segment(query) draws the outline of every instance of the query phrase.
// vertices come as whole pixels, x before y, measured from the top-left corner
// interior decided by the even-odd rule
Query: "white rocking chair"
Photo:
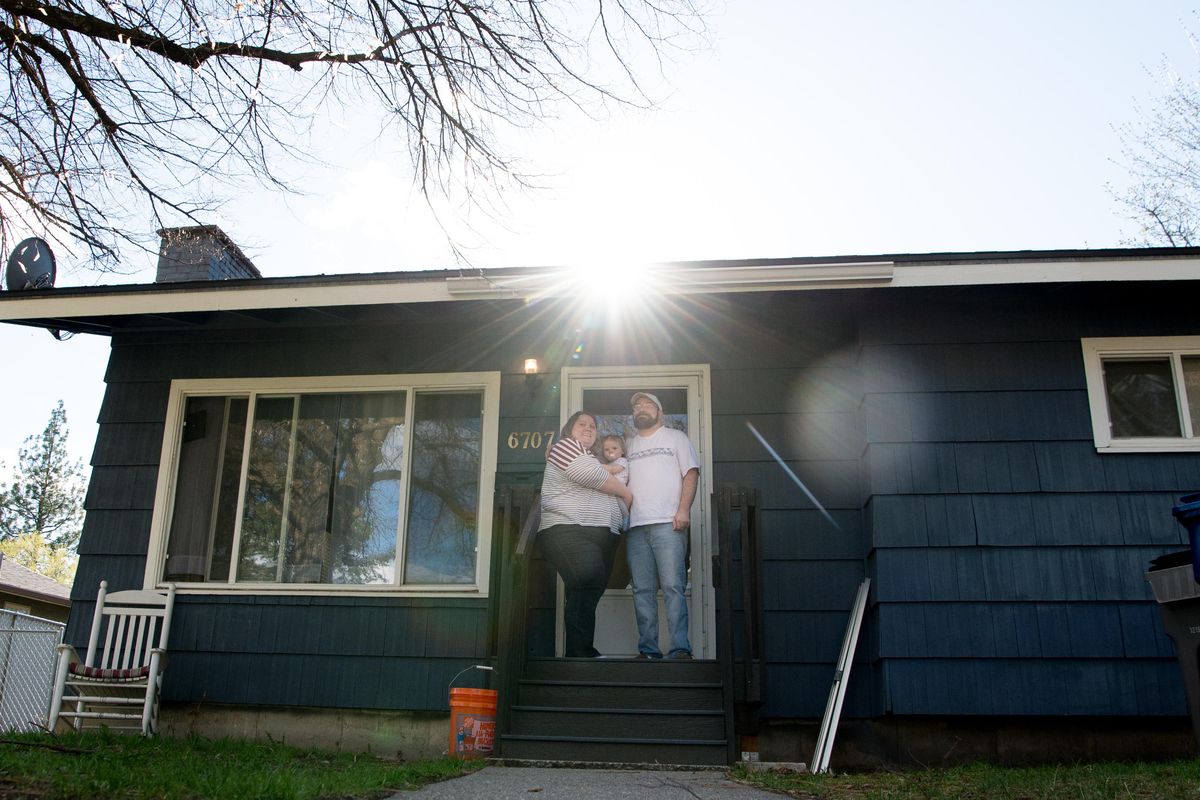
[[[49,719],[49,730],[54,732],[60,717],[69,720],[77,731],[89,720],[114,729],[134,730],[140,725],[141,735],[152,735],[157,729],[158,703],[176,587],[171,585],[166,593],[138,590],[107,593],[107,581],[101,581],[86,656],[82,661],[74,648],[66,644],[57,645],[58,655]]]

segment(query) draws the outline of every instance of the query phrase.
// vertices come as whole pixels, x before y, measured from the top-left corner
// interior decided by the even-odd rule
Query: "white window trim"
[[[489,587],[493,501],[499,436],[500,372],[401,374],[388,375],[172,380],[169,394],[143,586],[148,589],[164,587],[163,573],[174,498],[174,477],[177,471],[186,396],[223,395],[245,392],[282,393],[380,391],[406,391],[437,390],[472,389],[483,391],[482,438],[475,583],[471,584],[439,585],[355,585],[248,583],[176,583],[179,594],[238,595],[254,594],[323,596],[454,597],[486,597]]]
[[[1172,337],[1133,337],[1085,338],[1081,341],[1095,448],[1100,453],[1200,452],[1200,431],[1191,431],[1189,412],[1179,388],[1183,384],[1179,365],[1181,355],[1200,355],[1200,336],[1176,336]],[[1185,431],[1190,431],[1193,438],[1159,437],[1127,438],[1112,438],[1107,398],[1104,387],[1102,359],[1125,356],[1139,357],[1158,356],[1171,358],[1177,388],[1176,397],[1181,422]]]

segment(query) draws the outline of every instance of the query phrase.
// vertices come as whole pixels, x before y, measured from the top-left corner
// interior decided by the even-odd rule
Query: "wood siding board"
[[[863,391],[867,394],[894,392],[936,392],[1022,390],[1086,390],[1078,336],[1060,341],[975,343],[969,342],[947,342],[927,344],[866,344],[862,350]]]
[[[469,658],[481,651],[478,644],[479,637],[477,627],[481,620],[482,612],[464,609],[431,609],[425,655],[436,658]]]
[[[1200,458],[1188,453],[1098,454],[1090,442],[1039,442],[1034,445],[1037,456],[1038,470],[1043,491],[1072,492],[1114,492],[1185,493],[1200,485]]]
[[[1032,498],[1027,495],[982,495],[976,494],[969,497],[974,517],[978,544],[982,546],[1017,545],[1033,545],[1037,543],[1037,519]]]
[[[324,706],[339,708],[442,710],[446,708],[445,689],[457,661],[431,675],[430,662],[421,658],[376,658],[356,656],[324,656],[281,654],[206,654],[202,652],[188,652],[174,658],[164,685],[164,698],[183,703],[205,702],[259,705]]]
[[[984,662],[972,659],[891,659],[886,664],[894,714],[974,715],[1020,715],[1041,716],[1051,712],[1092,716],[1123,715],[1179,715],[1187,712],[1176,667],[1168,662],[1097,659],[1045,659],[1030,660],[998,659]],[[1145,696],[1127,688],[1136,685],[1173,687],[1179,694],[1172,699],[1170,689]]]
[[[760,545],[763,559],[771,561],[788,560],[806,560],[811,561],[861,559],[865,553],[865,538],[862,512],[855,510],[836,510],[830,513],[838,527],[833,527],[818,510],[777,509],[764,511],[759,514]]]
[[[1031,547],[926,549],[916,548],[876,549],[874,556],[878,579],[873,588],[878,602],[1029,601],[1144,601],[1151,598],[1143,574],[1150,558],[1161,552],[1157,547],[1091,547],[1043,548]]]
[[[1151,544],[1169,547],[1186,547],[1188,541],[1186,531],[1170,514],[1170,508],[1178,502],[1178,494],[1154,492],[1156,493],[1105,495],[1115,499],[1119,528],[1124,537],[1124,543],[1132,545]]]
[[[858,588],[865,574],[861,560],[848,561],[798,562],[766,562],[762,564],[763,584],[763,606],[765,611],[834,611],[850,609]],[[803,591],[795,591],[795,587],[803,587]]]
[[[715,366],[711,374],[714,409],[719,409],[723,414],[744,415],[779,413],[782,409],[792,413],[817,412],[851,412],[857,410],[861,401],[861,380],[857,366],[836,367],[819,364],[810,364],[799,369],[792,367],[775,367],[755,369],[725,369]]]
[[[834,663],[824,664],[774,664],[765,672],[765,696],[769,698],[770,716],[783,718],[818,719],[822,716],[834,675]],[[873,706],[872,691],[874,684],[870,669],[865,667],[852,669],[843,707],[842,719],[871,716]],[[796,692],[796,686],[814,687],[811,691]]]
[[[768,611],[764,613],[764,628],[771,633],[764,638],[766,660],[771,663],[802,663],[835,664],[838,658],[849,615],[848,611],[823,610],[819,611]]]
[[[759,433],[785,461],[845,461],[860,458],[865,443],[857,411],[831,413],[826,412],[744,415],[715,414],[713,418],[713,450],[721,455],[722,460],[743,461],[760,459],[768,455],[762,445],[747,427],[747,423],[752,424]]]
[[[741,462],[720,461],[714,464],[714,485],[733,483],[756,486],[760,492],[760,509],[815,509],[804,493],[773,460]],[[800,462],[786,462],[789,467],[827,509],[857,509],[861,507],[858,479],[858,460],[852,461]]]
[[[147,552],[152,511],[148,510],[120,510],[92,509],[87,512],[84,523],[78,551],[81,556],[104,555],[123,555],[144,557]]]
[[[911,462],[907,445],[885,444],[871,444],[867,450],[869,470],[869,485],[874,495],[909,494],[915,493]]]
[[[877,509],[880,516],[874,524],[875,536],[873,542],[876,547],[917,547],[926,545],[934,547],[973,546],[977,544],[976,524],[970,498],[960,495],[935,495],[878,495],[871,499],[872,510]]]
[[[946,392],[874,393],[863,398],[867,438],[874,443],[916,441],[1020,441],[1069,439],[1091,440],[1092,434],[1086,392],[1077,390],[1059,391]]]
[[[884,297],[868,297],[864,306],[862,334],[865,341],[904,341],[913,342],[954,340],[968,330],[972,340],[982,342],[1027,339],[1037,340],[1069,336],[1083,315],[1077,297],[1089,290],[1077,284],[1045,284],[1032,291],[1021,285],[999,286],[912,287],[891,291]]]
[[[143,583],[145,557],[132,555],[105,555],[93,556],[80,561],[72,586],[71,596],[72,602],[72,618],[77,604],[90,602],[94,603],[101,581],[107,579],[109,592],[130,589],[142,589]],[[85,623],[89,626],[91,621],[89,616]]]
[[[1032,444],[989,442],[985,443],[960,443],[949,445],[953,452],[953,462],[957,471],[957,483],[947,490],[965,493],[980,492],[1022,492],[1037,491],[1039,487],[1036,460]]]
[[[977,548],[959,549],[951,559],[944,561],[942,570],[934,572],[931,576],[931,586],[938,597],[972,597],[980,592],[984,584],[984,561],[982,552]]]
[[[926,505],[920,496],[880,495],[870,498],[865,516],[870,532],[869,540],[874,547],[915,547],[927,545],[929,541],[928,533],[929,525],[926,515]]]
[[[1160,543],[1165,546],[1186,545],[1186,532],[1170,515],[1171,506],[1178,502],[1175,495],[1163,494],[1150,495],[1098,493],[928,495],[874,495],[867,510],[875,534],[872,541],[876,547],[971,545],[1009,546],[1014,545],[1108,545]]]
[[[162,423],[136,422],[138,423],[105,423],[100,426],[90,463],[93,467],[102,466],[158,466],[163,438],[164,427]]]
[[[928,417],[930,405],[922,402],[920,396],[909,393],[873,393],[864,396],[862,408],[865,438],[872,443],[888,443],[930,440],[938,440],[926,431],[925,423]]]
[[[1079,390],[1045,390],[1041,391],[989,393],[982,398],[985,408],[984,413],[989,421],[989,438],[993,440],[1008,440],[1021,441],[1074,439],[1091,442],[1090,412],[1086,392]],[[971,436],[970,432],[964,432],[964,436]]]
[[[164,421],[170,386],[169,380],[146,382],[121,382],[109,383],[106,388],[97,420],[99,425],[130,423],[160,423]]]
[[[131,510],[152,510],[157,476],[157,466],[103,466],[92,469],[84,504],[86,510],[100,509]]]
[[[1174,659],[1177,655],[1172,641],[1165,631],[1160,611],[1156,603],[1123,603],[1118,606],[1121,634],[1125,656],[1131,658],[1163,658]]]
[[[948,546],[952,547],[975,546],[978,542],[978,522],[969,498],[961,495],[938,496],[934,495],[921,498],[927,509],[927,516],[930,521],[929,542],[930,546]]]
[[[948,492],[953,493],[960,491],[959,485],[965,472],[964,465],[959,464],[959,454],[953,446],[942,444],[927,444],[915,443],[907,446],[911,480],[911,491],[918,493]]]
[[[1110,494],[1043,494],[1030,497],[1033,517],[1034,544],[1046,546],[1104,544],[1109,545],[1123,544],[1125,539],[1119,508],[1120,502],[1117,496]]]
[[[1125,454],[1118,456],[1096,454],[1090,442],[999,442],[991,443],[874,443],[867,446],[870,469],[870,485],[874,494],[928,494],[1046,492],[1069,493],[1118,492],[1186,493],[1200,484],[1200,460],[1188,454]]]

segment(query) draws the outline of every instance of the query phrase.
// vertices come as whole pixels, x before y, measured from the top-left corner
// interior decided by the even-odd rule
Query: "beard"
[[[646,413],[635,414],[633,421],[635,429],[644,430],[654,427],[659,422],[659,417],[657,414],[653,415]]]

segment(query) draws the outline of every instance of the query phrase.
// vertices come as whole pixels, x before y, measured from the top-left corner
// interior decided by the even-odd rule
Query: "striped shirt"
[[[599,488],[607,481],[609,474],[592,453],[574,439],[566,438],[556,442],[548,453],[542,488],[542,513],[539,531],[555,525],[577,525],[609,528],[614,533],[619,532],[622,521],[621,507],[616,497],[600,492]]]

